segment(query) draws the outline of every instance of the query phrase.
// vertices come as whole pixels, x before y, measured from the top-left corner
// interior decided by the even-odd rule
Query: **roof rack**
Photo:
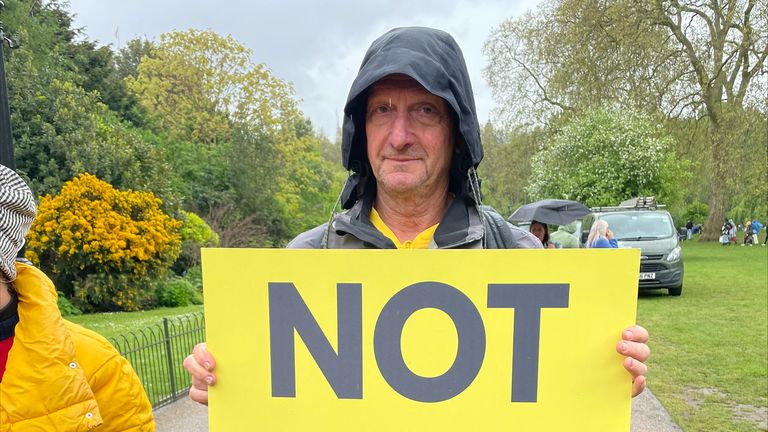
[[[612,211],[631,210],[655,210],[659,208],[664,208],[667,206],[657,204],[655,196],[648,196],[644,197],[636,197],[621,202],[619,206],[595,207],[590,208],[591,211],[596,212]]]

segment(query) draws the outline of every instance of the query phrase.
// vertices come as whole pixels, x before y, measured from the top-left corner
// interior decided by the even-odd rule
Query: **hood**
[[[451,192],[459,196],[467,195],[467,171],[472,167],[477,167],[483,157],[480,134],[472,88],[462,52],[453,37],[444,31],[421,27],[394,28],[374,41],[368,50],[350,90],[345,107],[342,137],[342,161],[345,168],[352,172],[342,194],[342,206],[349,209],[362,195],[375,191],[375,185],[366,153],[365,116],[368,88],[380,79],[393,74],[404,74],[419,82],[427,91],[444,99],[453,110],[455,129],[460,139],[457,143],[460,152],[453,162],[451,170]]]
[[[564,225],[562,225],[558,227],[558,231],[565,231],[571,234],[575,233],[577,229],[577,225],[575,221]]]

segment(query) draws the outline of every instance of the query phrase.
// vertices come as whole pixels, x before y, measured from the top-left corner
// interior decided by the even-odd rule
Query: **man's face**
[[[452,154],[454,146],[451,137],[450,109],[444,99],[430,93],[414,80],[403,75],[397,75],[383,79],[373,85],[368,97],[366,117],[367,152],[379,188],[393,195],[413,194],[418,192],[431,193],[443,188],[447,189]]]

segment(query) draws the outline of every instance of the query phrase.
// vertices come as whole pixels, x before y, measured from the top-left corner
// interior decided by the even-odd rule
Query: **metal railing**
[[[194,345],[205,340],[205,324],[203,312],[197,312],[170,318],[163,318],[162,322],[140,330],[115,337],[110,337],[110,341],[131,364],[139,377],[154,409],[167,405],[186,395],[191,384],[191,379],[182,366],[183,359],[191,352]]]

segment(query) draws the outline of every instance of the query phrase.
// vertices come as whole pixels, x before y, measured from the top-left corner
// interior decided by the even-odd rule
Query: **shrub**
[[[166,214],[161,208],[161,201],[150,192],[120,191],[90,174],[85,173],[64,184],[58,196],[46,195],[41,199],[37,217],[29,233],[27,257],[50,275],[65,294],[73,295],[80,308],[89,305],[98,310],[138,310],[143,296],[138,290],[147,285],[149,280],[163,276],[180,252],[179,222]]]
[[[66,316],[81,315],[82,311],[76,307],[66,298],[62,292],[58,292],[57,304],[60,312],[62,316]]]
[[[160,306],[173,307],[187,306],[191,304],[202,304],[202,297],[199,291],[188,281],[182,278],[173,278],[166,281],[159,283],[156,292],[157,301]]]
[[[219,246],[220,242],[218,234],[202,219],[194,213],[182,211],[181,216],[182,224],[180,232],[181,236],[181,253],[172,268],[178,275],[183,275],[191,268],[200,264],[200,249],[203,247],[215,247]]]

